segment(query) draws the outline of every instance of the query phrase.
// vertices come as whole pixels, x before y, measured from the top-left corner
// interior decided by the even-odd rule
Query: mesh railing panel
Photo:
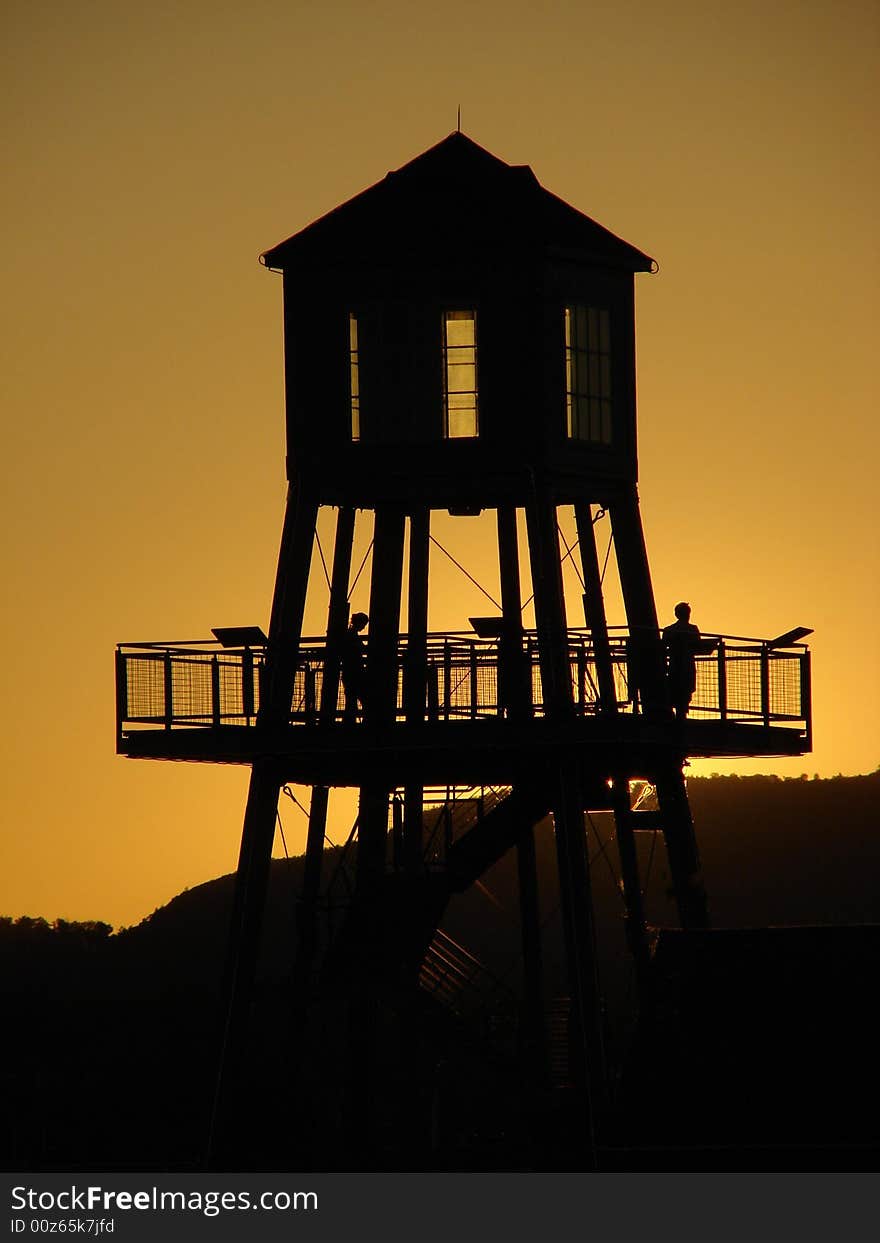
[[[194,660],[171,658],[171,676],[173,716],[187,720],[208,721],[212,719],[213,704],[211,670],[211,665]]]
[[[232,651],[218,653],[159,649],[121,652],[120,721],[147,724],[241,724],[253,721],[259,708],[261,657]],[[804,720],[803,688],[809,676],[806,653],[726,645],[713,652],[697,655],[696,686],[689,714],[693,719],[796,722]],[[459,720],[504,715],[500,708],[514,692],[530,694],[532,712],[539,717],[545,712],[537,644],[531,635],[524,641],[521,674],[514,669],[506,690],[497,647],[462,641],[430,644],[427,655],[425,717],[430,720]],[[291,706],[291,722],[314,724],[318,718],[324,686],[324,648],[310,645],[303,651],[295,674]],[[573,699],[577,710],[585,716],[597,712],[599,678],[594,652],[589,641],[578,640],[570,647],[569,664]],[[637,710],[629,681],[632,670],[620,645],[612,646],[612,673],[619,708],[624,712]],[[397,718],[404,719],[406,646],[399,650],[396,692]],[[332,719],[342,719],[346,695],[340,678]],[[165,702],[169,684],[172,698]]]
[[[233,664],[224,660],[219,663],[220,697],[220,719],[243,716],[244,711],[242,669],[241,664]]]
[[[126,689],[127,701],[125,718],[129,720],[142,721],[163,721],[165,716],[164,661],[161,656],[145,657],[136,657],[126,656]]]
[[[719,670],[717,659],[714,655],[708,658],[696,661],[696,684],[689,711],[689,717],[705,719],[718,716],[720,708]]]
[[[779,654],[776,659],[771,660],[769,672],[769,704],[771,717],[781,717],[796,720],[802,719],[803,709],[801,691],[801,661],[796,657]]]
[[[494,659],[490,662],[482,658],[476,665],[476,705],[482,712],[497,713],[498,707],[498,668],[497,663]]]
[[[744,654],[728,651],[725,660],[727,696],[727,717],[746,716],[760,717],[762,713],[761,668],[761,659],[759,654]]]

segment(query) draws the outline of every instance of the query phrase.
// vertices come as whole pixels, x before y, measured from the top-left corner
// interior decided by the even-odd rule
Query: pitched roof
[[[442,259],[445,255],[549,247],[578,252],[585,260],[633,272],[651,270],[653,260],[541,186],[530,167],[509,165],[460,132],[456,132],[261,256],[266,266],[277,268],[344,259],[392,261],[395,256],[430,251]]]

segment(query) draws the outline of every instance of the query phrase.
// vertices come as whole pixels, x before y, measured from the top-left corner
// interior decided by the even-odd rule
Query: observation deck
[[[397,653],[397,707],[393,721],[372,724],[345,712],[345,692],[339,684],[334,709],[321,704],[328,654],[326,639],[303,639],[299,645],[288,727],[271,730],[259,723],[260,692],[265,662],[264,647],[230,648],[211,642],[121,644],[116,653],[117,753],[134,758],[249,764],[262,755],[280,760],[286,782],[355,786],[366,780],[421,781],[427,784],[514,783],[525,770],[563,752],[613,772],[622,746],[646,775],[672,751],[690,757],[799,755],[811,750],[810,654],[805,645],[774,646],[774,642],[706,634],[696,659],[697,681],[687,721],[675,722],[667,709],[644,710],[635,685],[633,636],[624,628],[609,631],[616,704],[600,705],[599,682],[591,631],[574,629],[567,632],[573,709],[564,720],[546,715],[536,633],[525,631],[515,661],[519,711],[513,715],[505,705],[511,678],[508,654],[501,660],[498,640],[481,639],[471,632],[428,635],[423,710],[415,713],[404,692],[411,665],[406,635],[401,637]]]

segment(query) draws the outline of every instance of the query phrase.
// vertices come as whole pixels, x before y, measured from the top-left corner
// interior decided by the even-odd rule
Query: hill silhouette
[[[217,1029],[217,1009],[234,878],[230,874],[187,890],[137,925],[112,934],[108,924],[0,919],[0,978],[8,1012],[15,1017],[0,1036],[0,1079],[8,1122],[0,1155],[7,1168],[185,1168],[198,1166],[210,1104]],[[880,773],[823,780],[717,777],[688,781],[714,926],[733,930],[785,925],[880,925],[878,804]],[[837,1013],[858,993],[879,953],[876,936],[857,942],[805,936],[769,942],[757,935],[682,942],[667,933],[655,960],[668,997],[676,997],[674,1023],[666,1011],[666,1055],[694,1040],[715,1045],[719,1060],[749,1065],[749,1024],[731,1024],[730,1008],[763,1007],[779,1031],[815,1003],[812,964],[821,960],[824,980],[837,979],[832,1005]],[[592,815],[588,829],[611,1062],[653,1111],[637,1123],[655,1146],[669,1135],[670,1098],[646,1092],[643,1068],[633,1072],[633,979],[624,941],[611,817]],[[472,888],[451,901],[442,922],[443,931],[483,965],[497,1015],[516,1007],[521,974],[515,857],[511,851]],[[463,1168],[509,1168],[517,1124],[507,1119],[505,1141],[488,1156],[473,1138],[481,1121],[511,1095],[504,1087],[505,1041],[489,1038],[426,1000],[426,1078],[439,1066],[455,1065],[458,1083],[470,1083],[469,1150]],[[296,937],[294,914],[303,860],[273,861],[260,971],[254,1048],[260,1076],[282,1080],[286,1074],[280,1020]],[[536,830],[548,1005],[565,993],[552,826],[548,820]],[[649,920],[659,926],[675,924],[663,849],[648,832],[639,841]],[[271,1130],[254,1161],[271,1167]],[[787,1002],[770,1005],[782,976],[787,980]],[[328,852],[325,875],[340,867],[340,853]],[[736,1029],[723,1056],[717,1032]],[[634,1047],[661,1040],[642,1028]],[[826,1045],[836,1023],[819,1024]],[[693,1120],[690,1137],[706,1125]],[[776,961],[772,977],[761,964]]]

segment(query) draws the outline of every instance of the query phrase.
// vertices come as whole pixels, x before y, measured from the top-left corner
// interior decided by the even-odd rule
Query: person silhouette
[[[701,638],[699,628],[690,622],[691,608],[687,602],[679,602],[675,607],[676,622],[663,629],[663,640],[667,654],[667,673],[670,698],[676,719],[681,723],[685,720],[696,685],[696,665],[695,656],[700,646]]]
[[[359,704],[362,710],[364,704],[366,676],[364,641],[360,632],[367,626],[369,619],[367,613],[357,612],[352,615],[343,639],[341,657],[341,674],[345,697],[344,722],[348,724],[356,723]]]

